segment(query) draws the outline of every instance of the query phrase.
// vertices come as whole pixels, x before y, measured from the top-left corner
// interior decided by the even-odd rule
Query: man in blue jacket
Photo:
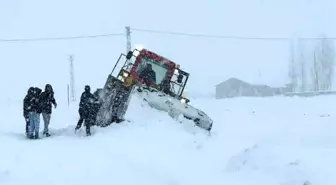
[[[33,139],[38,139],[39,137],[40,118],[41,109],[40,100],[40,96],[39,92],[40,92],[39,88],[35,87],[37,88],[33,88],[33,92],[31,97],[30,97],[28,102],[26,102],[26,106],[28,103],[28,117],[29,121],[28,138]]]
[[[48,137],[50,136],[49,131],[49,127],[52,111],[52,103],[56,109],[57,105],[56,101],[54,97],[54,92],[52,87],[50,84],[46,84],[45,89],[45,91],[41,93],[41,101],[40,99],[41,106],[41,110],[44,123],[44,127],[43,134],[44,135]]]

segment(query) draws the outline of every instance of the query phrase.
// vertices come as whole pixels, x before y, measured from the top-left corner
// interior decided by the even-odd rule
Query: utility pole
[[[69,84],[67,84],[67,94],[68,106],[70,105],[69,92]]]
[[[125,29],[126,27],[126,39],[127,43],[126,48],[127,46],[126,50],[126,54],[133,49],[131,49],[131,35],[130,26],[126,26]]]
[[[69,56],[70,66],[70,93],[71,101],[76,101],[75,92],[75,86],[74,71],[73,62],[74,58],[73,60],[73,55],[71,55]]]

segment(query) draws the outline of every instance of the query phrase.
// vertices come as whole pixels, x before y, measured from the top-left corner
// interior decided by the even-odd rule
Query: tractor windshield
[[[167,74],[169,68],[168,65],[163,62],[160,62],[151,57],[145,56],[143,56],[136,71],[140,78],[149,80],[150,82],[155,84],[158,85],[164,80]]]

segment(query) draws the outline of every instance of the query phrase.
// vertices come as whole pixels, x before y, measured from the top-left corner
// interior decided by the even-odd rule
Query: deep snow
[[[186,121],[181,124],[173,120],[165,113],[151,109],[142,101],[137,98],[133,98],[126,116],[131,122],[116,124],[106,128],[94,128],[94,135],[90,137],[84,137],[84,129],[76,136],[73,131],[78,118],[76,102],[69,106],[60,104],[54,111],[51,121],[51,130],[56,136],[40,140],[31,141],[24,138],[24,121],[22,117],[21,101],[14,101],[10,103],[1,105],[1,109],[6,117],[2,120],[0,130],[0,185],[19,185],[23,184],[50,185],[98,184],[153,185],[165,184],[174,185],[202,185],[206,184],[217,185],[229,184],[236,185],[336,185],[335,173],[336,155],[335,96],[323,96],[311,98],[284,97],[262,98],[239,98],[223,100],[218,100],[207,98],[192,99],[191,103],[195,106],[201,108],[213,118],[215,124],[211,136],[206,134]],[[41,119],[41,130],[43,124]]]

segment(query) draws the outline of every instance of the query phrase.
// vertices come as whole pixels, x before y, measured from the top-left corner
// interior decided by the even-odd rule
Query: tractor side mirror
[[[182,83],[183,77],[182,73],[181,75],[180,73],[177,78],[177,82],[180,83]]]
[[[126,59],[129,60],[132,58],[133,54],[133,52],[131,51],[129,51],[126,56]]]

